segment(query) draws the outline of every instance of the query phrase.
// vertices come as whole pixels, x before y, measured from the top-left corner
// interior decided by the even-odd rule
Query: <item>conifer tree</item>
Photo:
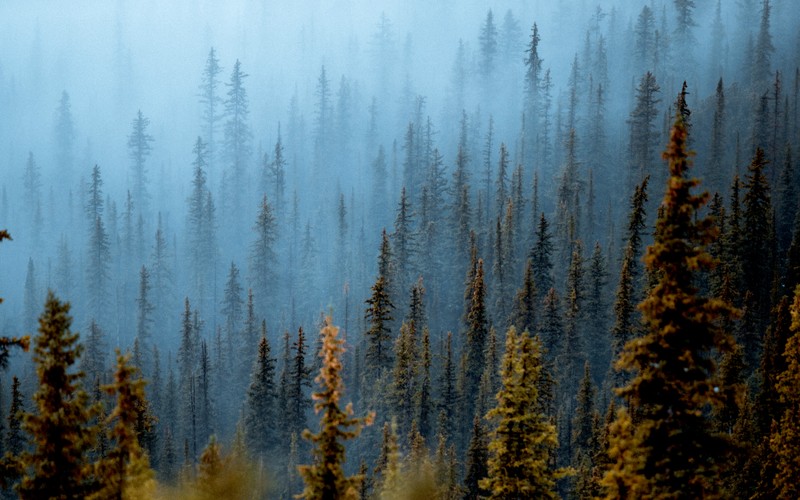
[[[487,433],[480,416],[476,414],[474,417],[470,441],[466,454],[466,474],[464,479],[465,499],[474,500],[485,497],[487,493],[486,487],[480,482],[488,475],[487,461],[488,459],[488,450]]]
[[[486,289],[484,281],[483,260],[479,259],[477,265],[475,276],[471,286],[472,294],[470,307],[467,318],[468,324],[464,349],[464,359],[463,363],[464,375],[464,381],[462,392],[464,406],[463,415],[474,415],[475,401],[473,396],[478,394],[481,376],[484,370],[485,351],[489,329],[485,300],[486,294]]]
[[[794,300],[791,308],[792,324],[792,335],[786,344],[785,359],[786,369],[779,375],[777,387],[781,402],[785,408],[777,425],[773,424],[773,432],[770,438],[770,448],[776,457],[777,473],[774,478],[774,486],[779,499],[789,499],[798,497],[800,493],[800,478],[797,464],[800,463],[800,436],[797,432],[800,428],[800,287],[795,292]]]
[[[367,345],[365,361],[365,374],[370,379],[380,375],[381,371],[389,368],[391,361],[390,347],[391,337],[390,323],[393,319],[390,312],[394,307],[390,300],[387,283],[385,276],[380,273],[372,288],[372,296],[365,302],[368,306],[365,312],[365,318],[368,322],[369,326],[366,333]]]
[[[140,213],[146,213],[150,196],[147,189],[147,170],[145,166],[147,157],[151,154],[153,138],[147,131],[150,122],[139,109],[132,123],[132,130],[128,138],[127,144],[129,151],[129,157],[132,162],[131,166],[133,173],[133,200],[135,205],[139,207]]]
[[[100,489],[91,498],[136,498],[151,495],[154,487],[153,472],[150,468],[148,456],[140,441],[140,431],[150,432],[149,427],[153,425],[144,391],[145,381],[136,377],[138,370],[130,364],[130,355],[123,355],[117,350],[117,360],[113,383],[103,388],[111,396],[116,396],[116,405],[107,419],[108,422],[116,421],[108,433],[115,445],[97,465],[97,472]],[[140,429],[143,423],[147,428]]]
[[[630,127],[630,141],[631,161],[628,186],[633,186],[643,181],[645,177],[655,172],[654,166],[656,162],[655,157],[656,143],[658,135],[655,126],[655,121],[658,116],[657,104],[661,101],[655,96],[660,90],[654,75],[648,71],[641,79],[636,92],[636,105],[630,115],[629,123]]]
[[[72,178],[73,158],[74,153],[73,148],[75,136],[75,128],[71,110],[70,97],[66,91],[62,91],[58,107],[56,111],[55,129],[56,157],[57,166],[59,174],[66,181],[64,185],[71,185]]]
[[[518,289],[515,296],[510,318],[509,323],[514,326],[519,331],[536,331],[536,312],[538,304],[538,291],[534,280],[532,260],[528,259],[525,269],[522,287]]]
[[[230,202],[229,212],[226,208],[226,217],[236,217],[240,212],[241,207],[240,203],[241,193],[245,192],[245,171],[250,158],[251,148],[250,143],[252,135],[247,121],[249,113],[247,93],[244,84],[244,80],[248,75],[242,71],[241,62],[237,59],[231,72],[230,81],[225,84],[228,88],[227,97],[224,102],[225,115],[227,119],[224,126],[224,140],[223,153],[227,169],[225,175],[228,191],[224,198]]]
[[[458,403],[458,395],[456,391],[455,369],[453,356],[452,341],[452,333],[448,332],[446,338],[444,349],[442,365],[439,383],[439,424],[438,433],[446,439],[454,427],[454,420]]]
[[[152,367],[151,364],[150,353],[152,348],[150,339],[151,335],[150,327],[153,322],[152,314],[154,307],[150,300],[150,276],[146,267],[142,266],[139,274],[140,278],[139,283],[139,293],[137,299],[137,318],[136,339],[143,354],[142,364],[139,368],[145,374],[150,376]]]
[[[26,437],[22,432],[22,421],[25,411],[23,395],[20,390],[20,381],[15,375],[12,379],[12,392],[11,403],[8,416],[8,430],[4,443],[6,452],[13,457],[19,457],[25,448],[27,441]]]
[[[686,178],[690,162],[686,147],[686,129],[679,115],[671,132],[671,139],[664,157],[669,163],[670,178],[656,230],[654,245],[648,248],[646,263],[650,271],[658,271],[659,280],[641,306],[647,329],[646,335],[627,344],[618,363],[619,368],[634,370],[634,379],[617,393],[629,402],[637,423],[634,428],[629,414],[621,410],[612,429],[613,464],[604,477],[608,498],[661,497],[684,495],[695,497],[718,497],[721,493],[721,472],[729,446],[726,439],[712,430],[704,410],[719,405],[722,399],[715,377],[715,363],[709,354],[713,350],[727,351],[734,345],[730,335],[719,328],[717,319],[730,314],[730,308],[720,300],[699,296],[695,284],[696,270],[708,268],[713,261],[704,249],[716,235],[712,220],[696,216],[707,200],[707,195],[695,195],[690,192],[700,181]]]
[[[479,482],[491,498],[557,498],[554,481],[563,475],[563,471],[551,469],[550,450],[557,445],[555,428],[541,412],[538,402],[538,390],[541,367],[541,343],[537,337],[532,339],[526,332],[518,335],[512,326],[506,333],[506,348],[501,367],[502,387],[497,396],[497,405],[485,417],[494,424],[489,450],[487,476]]]
[[[274,247],[277,237],[277,227],[272,207],[267,201],[266,195],[264,195],[256,221],[253,227],[256,236],[251,246],[249,265],[249,279],[252,289],[257,301],[256,307],[260,314],[267,314],[268,306],[274,296],[273,290],[276,277],[276,256]]]
[[[416,334],[416,325],[413,321],[403,323],[394,345],[395,361],[392,376],[391,399],[393,412],[396,418],[399,434],[403,436],[407,435],[411,428],[411,424],[414,419],[414,398],[416,391],[416,365],[417,361]]]
[[[266,327],[262,323],[262,335],[258,347],[258,355],[255,362],[247,394],[245,420],[245,434],[250,451],[257,456],[267,458],[267,453],[276,443],[276,396],[274,376],[275,372],[275,361],[271,356],[271,351],[269,343],[266,337]]]
[[[216,146],[217,142],[216,135],[219,124],[222,114],[219,108],[221,104],[221,97],[217,91],[219,84],[218,76],[222,71],[214,48],[212,47],[209,52],[203,72],[199,88],[200,92],[200,98],[203,134],[205,138],[204,141],[208,148],[208,160],[209,166],[213,164],[216,158],[217,149]]]
[[[314,444],[314,465],[302,465],[299,469],[305,483],[305,488],[300,497],[308,499],[331,499],[335,498],[352,499],[357,498],[357,491],[363,478],[359,476],[347,477],[344,472],[345,451],[344,442],[358,436],[363,426],[372,424],[373,413],[361,418],[353,417],[352,404],[348,404],[344,409],[339,406],[343,391],[341,376],[342,366],[340,359],[343,352],[343,341],[338,338],[338,328],[333,326],[328,318],[322,331],[323,345],[320,354],[323,361],[319,374],[315,380],[320,385],[320,391],[313,394],[315,413],[322,413],[319,433],[313,434],[306,429],[303,436]]]
[[[297,340],[292,345],[295,353],[292,359],[289,385],[287,421],[291,432],[300,435],[306,427],[306,409],[308,405],[308,397],[305,392],[305,388],[311,386],[310,381],[311,367],[306,366],[306,359],[307,347],[305,334],[302,328],[298,328]]]
[[[533,270],[533,278],[539,290],[549,290],[553,287],[552,266],[552,257],[553,249],[552,236],[549,230],[549,224],[542,211],[535,234],[536,240],[529,256],[532,262]]]
[[[431,361],[430,338],[430,331],[428,327],[423,327],[420,358],[417,365],[418,387],[415,396],[416,411],[415,412],[415,421],[419,423],[419,431],[422,437],[429,442],[433,434],[432,426],[431,422],[434,415],[434,404],[431,383]]]
[[[232,340],[240,329],[240,325],[244,311],[244,301],[242,298],[243,289],[239,279],[240,271],[232,260],[225,286],[221,312],[224,318],[228,345],[228,350],[232,349]]]
[[[771,59],[775,49],[772,43],[772,37],[770,31],[770,19],[771,9],[769,0],[763,0],[759,27],[752,60],[753,64],[752,68],[751,81],[756,87],[756,91],[760,91],[759,85],[766,83],[771,74]]]
[[[33,357],[40,386],[34,396],[35,410],[31,413],[25,413],[23,427],[31,436],[33,450],[22,454],[21,461],[25,471],[17,490],[22,499],[60,498],[80,498],[93,493],[92,467],[87,456],[94,443],[95,429],[88,425],[93,413],[88,407],[88,397],[81,385],[81,373],[72,370],[83,350],[78,341],[79,334],[70,330],[72,319],[69,315],[70,304],[61,302],[49,292],[39,323],[39,333],[36,337]]]
[[[772,269],[774,265],[771,233],[773,225],[773,213],[769,183],[764,173],[764,169],[768,162],[762,149],[758,148],[751,162],[745,185],[744,207],[742,223],[747,235],[741,242],[743,274],[745,290],[751,293],[753,301],[750,305],[755,315],[757,331],[764,331],[767,323],[771,304]],[[745,351],[749,355],[758,356],[761,346],[757,343],[744,345]]]

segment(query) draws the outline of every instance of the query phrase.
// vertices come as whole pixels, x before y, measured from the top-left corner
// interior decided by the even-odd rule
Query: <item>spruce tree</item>
[[[532,262],[533,270],[533,278],[538,289],[543,290],[549,290],[553,287],[552,267],[553,269],[552,258],[553,249],[552,236],[549,229],[549,224],[544,214],[542,212],[535,233],[535,242],[529,256]]]
[[[276,270],[277,264],[275,250],[275,244],[277,237],[277,226],[272,207],[264,194],[256,221],[253,227],[256,237],[251,245],[249,265],[249,281],[257,302],[256,307],[260,314],[265,315],[274,295],[274,285],[277,274]]]
[[[199,98],[201,106],[202,128],[204,137],[204,141],[208,148],[208,161],[209,165],[213,164],[216,158],[217,149],[216,146],[217,142],[216,135],[220,120],[223,116],[219,108],[221,104],[221,97],[217,91],[219,84],[218,76],[222,71],[216,54],[216,50],[212,47],[209,52],[203,72],[200,86],[199,87],[200,93]]]
[[[744,285],[744,289],[752,294],[753,302],[749,304],[755,316],[757,332],[764,331],[768,320],[771,303],[772,270],[774,263],[773,248],[771,235],[773,224],[773,212],[769,182],[764,172],[767,162],[764,151],[757,149],[749,167],[749,172],[745,184],[746,191],[743,202],[744,206],[742,230],[746,232],[746,237],[742,238],[741,245]],[[760,342],[743,345],[746,353],[757,357],[761,349]]]
[[[22,433],[22,420],[25,412],[24,399],[20,389],[20,381],[15,375],[12,379],[11,405],[8,416],[8,431],[5,440],[5,449],[7,453],[13,457],[19,457],[26,447],[27,440],[26,436]]]
[[[656,161],[655,157],[656,143],[658,135],[654,125],[659,113],[656,105],[661,101],[656,97],[660,89],[652,72],[648,71],[641,79],[636,92],[636,104],[630,115],[629,123],[630,127],[630,143],[631,159],[628,183],[630,187],[643,181],[645,177],[655,172]]]
[[[374,417],[373,413],[361,418],[353,417],[352,404],[341,409],[340,402],[343,392],[341,355],[344,351],[342,340],[338,338],[338,328],[333,326],[328,318],[322,331],[323,345],[320,354],[323,362],[319,374],[315,380],[321,389],[313,395],[315,412],[322,413],[320,420],[320,430],[316,435],[307,430],[303,434],[314,446],[313,454],[315,459],[313,465],[302,465],[299,469],[305,483],[305,488],[300,497],[307,499],[331,499],[336,498],[355,499],[363,477],[357,476],[347,477],[344,472],[345,452],[344,441],[357,437],[364,425],[370,425]]]
[[[792,324],[792,335],[786,344],[785,359],[786,369],[779,375],[777,387],[781,402],[785,408],[777,424],[773,424],[773,430],[769,443],[771,451],[776,457],[777,473],[774,478],[775,491],[779,499],[787,499],[797,498],[800,493],[800,478],[798,468],[800,461],[800,386],[800,287],[795,290],[794,300],[791,308]]]
[[[522,286],[517,292],[515,296],[510,318],[509,323],[514,326],[519,331],[536,331],[536,314],[538,303],[538,291],[534,280],[532,260],[528,259],[525,269]]]
[[[141,431],[150,432],[149,428],[142,429],[142,424],[148,427],[153,425],[144,391],[145,381],[140,378],[136,378],[138,370],[130,364],[130,355],[123,355],[117,350],[117,360],[113,383],[104,387],[105,392],[111,396],[116,396],[116,405],[106,421],[116,421],[108,434],[115,445],[97,465],[97,478],[100,484],[99,490],[90,497],[94,499],[117,498],[134,498],[152,495],[154,486],[153,472],[150,468],[148,456],[140,441]]]
[[[245,434],[249,450],[257,456],[268,458],[267,453],[276,443],[276,419],[277,415],[275,381],[275,361],[271,356],[271,349],[266,336],[266,328],[262,326],[262,335],[258,347],[258,355],[255,361],[247,394],[245,416]]]
[[[244,84],[244,80],[248,75],[242,71],[241,62],[237,59],[231,72],[230,81],[225,84],[228,88],[227,97],[224,102],[225,115],[227,119],[224,125],[223,154],[227,169],[224,175],[227,191],[224,199],[228,201],[229,205],[226,209],[226,220],[232,220],[241,213],[240,199],[244,198],[241,193],[246,192],[245,179],[246,168],[250,159],[252,134],[247,122],[249,113],[247,93]]]
[[[682,120],[678,115],[664,158],[669,161],[670,178],[656,230],[654,245],[648,248],[646,259],[648,270],[657,272],[658,282],[641,305],[647,332],[643,337],[627,343],[617,367],[634,371],[634,378],[617,394],[628,401],[636,423],[633,427],[629,413],[621,410],[612,430],[613,463],[604,478],[608,498],[659,497],[683,496],[713,498],[721,496],[721,473],[729,446],[727,439],[712,430],[705,411],[723,402],[716,379],[715,363],[710,353],[715,350],[727,351],[734,345],[730,335],[720,329],[717,320],[730,314],[730,307],[720,300],[698,295],[695,283],[697,270],[707,269],[713,261],[704,248],[714,239],[716,231],[711,220],[697,215],[707,200],[707,195],[695,195],[690,192],[700,181],[686,178],[690,162],[686,146],[686,130]]]
[[[479,483],[488,493],[489,498],[503,499],[510,498],[558,498],[555,489],[556,480],[563,475],[563,470],[554,470],[551,466],[550,452],[557,444],[555,428],[541,411],[538,402],[538,387],[542,364],[542,347],[538,337],[532,338],[525,332],[518,334],[512,326],[506,333],[506,347],[501,366],[502,387],[497,396],[497,405],[485,416],[494,426],[489,445],[489,453],[487,475]]]
[[[147,129],[150,123],[149,119],[144,117],[140,109],[132,122],[132,129],[127,142],[133,175],[133,199],[134,203],[139,209],[140,214],[147,213],[147,209],[150,196],[147,189],[147,170],[145,165],[147,158],[152,153],[152,147],[153,137],[147,133]]]
[[[25,471],[17,490],[22,499],[61,498],[83,498],[94,491],[92,469],[87,455],[95,441],[95,428],[88,425],[94,412],[88,406],[88,397],[81,384],[82,374],[72,369],[84,349],[78,343],[79,334],[70,330],[72,319],[69,315],[70,306],[49,293],[45,305],[45,309],[39,320],[39,333],[34,340],[34,352],[33,357],[39,382],[38,389],[34,395],[35,410],[24,414],[24,430],[30,434],[33,450],[22,454],[21,462]]]
[[[391,361],[391,353],[390,349],[391,335],[390,324],[392,320],[391,311],[394,307],[390,300],[386,278],[380,273],[372,288],[371,297],[365,302],[368,306],[365,312],[365,317],[369,326],[366,332],[367,345],[365,359],[365,373],[369,380],[380,375],[382,370],[389,368]]]
[[[463,362],[464,382],[462,389],[462,394],[464,406],[463,415],[473,415],[475,408],[475,400],[473,396],[478,394],[481,376],[484,370],[485,351],[489,329],[485,300],[486,290],[484,279],[483,260],[479,259],[475,276],[471,287],[472,291],[471,304],[468,314],[468,327],[464,347],[464,358]]]

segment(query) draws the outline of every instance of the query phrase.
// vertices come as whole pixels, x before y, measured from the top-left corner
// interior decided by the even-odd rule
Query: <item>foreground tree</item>
[[[103,388],[111,397],[116,395],[117,403],[107,421],[116,421],[108,435],[116,444],[99,463],[97,469],[100,488],[91,498],[101,499],[114,498],[122,499],[137,498],[146,498],[152,495],[154,486],[153,472],[150,468],[148,456],[139,441],[140,431],[145,431],[142,424],[151,427],[152,421],[147,418],[147,402],[144,391],[145,381],[136,377],[138,370],[130,364],[130,355],[122,355],[117,350],[117,364],[113,383]]]
[[[800,497],[800,432],[800,287],[795,290],[794,302],[791,309],[793,335],[787,342],[784,355],[786,359],[787,369],[779,376],[777,390],[780,395],[780,400],[785,407],[779,423],[774,426],[772,435],[770,439],[770,448],[776,457],[777,473],[774,478],[775,493],[779,499],[790,499]]]
[[[305,489],[299,498],[312,499],[355,499],[363,478],[359,476],[346,477],[344,471],[345,450],[343,441],[357,437],[363,425],[371,425],[374,415],[370,414],[362,418],[353,418],[352,403],[342,409],[339,404],[343,389],[341,376],[342,366],[340,357],[344,350],[342,346],[344,341],[338,338],[338,328],[331,325],[331,321],[328,317],[321,332],[323,345],[320,354],[323,364],[315,381],[320,385],[320,391],[313,394],[316,414],[322,412],[319,433],[313,434],[307,429],[303,436],[315,445],[313,464],[300,466],[299,470],[305,482]]]
[[[696,287],[697,271],[708,269],[714,261],[704,248],[717,236],[712,219],[697,215],[708,199],[708,194],[695,195],[690,192],[700,181],[686,178],[690,162],[686,147],[687,131],[682,118],[678,115],[664,159],[669,161],[669,180],[656,230],[654,244],[648,248],[645,262],[649,271],[658,277],[657,283],[640,305],[647,333],[642,337],[628,342],[617,364],[618,368],[634,371],[634,378],[617,393],[630,404],[630,412],[621,411],[612,427],[610,451],[612,463],[603,480],[609,498],[719,498],[721,494],[721,471],[730,445],[724,436],[715,432],[709,422],[709,410],[723,402],[725,392],[718,389],[713,352],[728,351],[733,347],[733,339],[719,327],[719,319],[731,315],[731,309],[719,299],[700,296]]]
[[[61,498],[83,498],[93,491],[92,466],[87,456],[94,444],[96,429],[89,425],[94,412],[87,408],[88,398],[80,383],[83,374],[73,368],[83,349],[78,343],[79,334],[70,330],[72,319],[69,315],[70,304],[60,302],[51,291],[47,298],[44,311],[39,320],[39,334],[36,338],[33,357],[39,382],[38,389],[34,395],[35,411],[24,415],[24,429],[30,434],[33,450],[22,454],[21,459],[24,474],[18,488],[19,496],[24,499]]]
[[[486,415],[487,419],[496,420],[497,426],[489,445],[488,476],[480,482],[481,487],[487,490],[492,499],[535,498],[558,498],[555,489],[556,480],[564,475],[564,470],[552,470],[550,451],[557,446],[556,428],[541,411],[537,403],[542,351],[541,341],[537,337],[531,338],[526,331],[518,336],[513,326],[506,334],[506,351],[502,362],[501,373],[503,386],[497,395],[497,406]]]

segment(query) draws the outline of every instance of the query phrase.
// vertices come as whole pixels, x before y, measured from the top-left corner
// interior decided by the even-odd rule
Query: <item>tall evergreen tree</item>
[[[132,129],[127,142],[133,175],[133,196],[134,204],[138,207],[141,214],[146,214],[150,196],[147,187],[148,182],[146,164],[147,157],[152,153],[152,143],[155,139],[146,131],[151,121],[138,110],[137,114],[132,123]]]
[[[277,226],[273,211],[272,205],[268,203],[266,195],[264,195],[256,221],[253,227],[256,237],[251,245],[249,265],[249,280],[257,302],[256,307],[260,314],[265,315],[274,295],[274,288],[276,277],[277,260],[274,247],[277,239]]]
[[[345,450],[343,441],[353,439],[359,435],[362,427],[372,423],[373,413],[361,418],[353,417],[352,404],[341,409],[340,402],[343,392],[341,355],[344,351],[342,340],[338,338],[338,329],[327,320],[322,332],[323,343],[320,355],[323,361],[319,374],[315,380],[320,386],[320,391],[313,394],[316,414],[322,412],[319,433],[313,434],[306,429],[303,436],[314,444],[314,465],[301,465],[299,469],[305,483],[305,488],[300,497],[308,499],[331,499],[335,498],[356,499],[360,483],[365,478],[358,476],[347,477],[344,472]]]
[[[69,315],[70,304],[61,302],[49,292],[39,323],[39,333],[36,337],[33,357],[40,386],[34,396],[35,410],[31,413],[25,413],[23,427],[32,437],[33,450],[21,454],[22,465],[25,471],[17,490],[22,499],[61,498],[80,498],[93,493],[92,466],[88,459],[88,453],[93,445],[95,437],[95,428],[88,425],[93,413],[88,407],[88,397],[81,384],[82,374],[72,369],[84,349],[78,343],[79,334],[70,330],[72,319]]]
[[[109,395],[116,396],[116,405],[109,416],[108,421],[116,421],[108,433],[115,445],[97,465],[100,488],[94,495],[89,497],[93,499],[114,498],[131,498],[152,495],[155,485],[147,454],[140,441],[142,432],[150,432],[153,424],[144,391],[145,381],[136,377],[137,369],[130,364],[130,356],[121,354],[117,350],[117,360],[113,383],[103,388]]]
[[[770,440],[770,450],[775,454],[777,473],[774,478],[774,485],[778,499],[791,499],[800,495],[800,479],[797,465],[800,460],[800,437],[797,432],[800,427],[800,375],[800,287],[795,292],[794,300],[791,308],[792,322],[792,335],[787,342],[784,355],[785,359],[786,369],[779,375],[777,388],[781,402],[785,408],[778,423],[773,425],[773,430]]]
[[[209,167],[215,163],[217,150],[217,140],[216,136],[219,126],[220,121],[223,116],[220,107],[222,104],[222,98],[218,93],[219,81],[218,76],[222,71],[216,54],[216,50],[212,47],[208,54],[201,79],[199,99],[201,107],[202,131],[204,138],[203,142],[207,145],[208,151],[208,163]]]
[[[625,411],[619,412],[612,433],[613,464],[604,477],[608,498],[663,497],[687,495],[697,497],[719,497],[722,484],[721,472],[729,445],[726,439],[712,430],[704,410],[721,403],[722,396],[717,388],[714,360],[709,354],[714,350],[729,350],[733,344],[731,336],[719,328],[717,319],[730,314],[729,306],[719,300],[698,295],[695,283],[696,270],[708,268],[713,262],[704,249],[716,235],[712,220],[696,215],[707,201],[707,195],[695,195],[690,192],[700,181],[686,178],[690,162],[686,147],[686,128],[678,115],[664,159],[669,161],[670,177],[657,226],[654,245],[648,248],[646,263],[650,271],[658,271],[659,280],[641,306],[647,329],[646,336],[628,343],[618,363],[620,368],[634,370],[634,379],[617,393],[629,402],[636,425],[632,426],[631,415]]]
[[[277,415],[275,381],[275,360],[271,356],[271,351],[269,343],[266,337],[266,327],[262,325],[262,335],[258,347],[258,355],[255,361],[251,378],[251,382],[247,392],[245,419],[245,434],[248,444],[248,448],[257,456],[268,458],[267,453],[276,443],[277,430],[275,424]]]
[[[630,126],[630,149],[631,157],[630,170],[628,178],[628,186],[632,187],[644,180],[646,176],[658,173],[655,168],[656,160],[655,156],[658,133],[655,127],[655,121],[659,114],[657,106],[660,101],[657,97],[660,88],[653,73],[648,71],[641,79],[636,91],[636,103],[628,122]],[[659,185],[660,177],[653,176]]]
[[[233,221],[241,212],[240,200],[243,198],[242,194],[246,192],[246,169],[250,159],[252,134],[249,127],[248,120],[249,111],[247,94],[244,85],[244,80],[248,75],[242,71],[241,62],[237,59],[232,70],[229,83],[225,83],[228,89],[224,103],[225,117],[223,154],[227,169],[223,177],[227,188],[224,199],[230,204],[225,209],[226,221]]]
[[[485,415],[495,425],[489,445],[488,474],[479,484],[487,490],[489,498],[503,499],[508,498],[558,498],[555,489],[556,480],[564,475],[564,471],[551,468],[550,452],[557,444],[555,427],[541,411],[538,402],[538,388],[542,365],[541,356],[541,343],[537,337],[531,338],[526,331],[519,335],[512,326],[506,334],[506,348],[501,367],[502,387],[497,394],[497,405]]]

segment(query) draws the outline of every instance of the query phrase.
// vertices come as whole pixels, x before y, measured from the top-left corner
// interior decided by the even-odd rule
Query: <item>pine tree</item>
[[[678,115],[664,159],[669,161],[670,177],[657,226],[654,245],[648,248],[646,263],[649,271],[658,271],[658,281],[641,306],[647,329],[646,335],[627,344],[618,363],[619,368],[634,370],[634,379],[617,393],[629,403],[637,424],[633,427],[629,413],[621,410],[612,429],[612,459],[616,461],[606,473],[604,480],[608,498],[658,497],[683,496],[715,498],[721,495],[721,471],[729,447],[726,439],[712,430],[704,410],[719,405],[722,399],[715,377],[715,364],[709,353],[714,350],[728,351],[733,345],[732,338],[718,327],[717,319],[731,314],[728,306],[718,299],[699,296],[695,284],[696,270],[708,268],[712,262],[704,247],[716,236],[712,220],[696,216],[707,200],[707,195],[694,195],[689,191],[700,182],[686,178],[690,162],[686,147],[686,129]]]
[[[274,296],[273,287],[276,277],[276,256],[274,247],[277,237],[277,227],[272,207],[267,201],[266,195],[264,195],[256,221],[253,227],[256,237],[251,246],[249,265],[249,280],[257,301],[256,308],[262,314],[266,314],[269,305]]]
[[[70,97],[66,90],[62,92],[56,112],[55,128],[56,156],[57,170],[61,178],[65,180],[65,185],[71,185],[73,163],[75,131],[74,123],[71,110]]]
[[[200,92],[200,98],[203,135],[205,137],[204,142],[208,147],[208,160],[209,166],[213,164],[217,151],[216,147],[217,141],[215,137],[222,114],[219,109],[221,102],[221,97],[217,91],[219,84],[218,76],[222,71],[214,48],[212,47],[209,52],[203,72],[199,88]]]
[[[240,272],[238,268],[232,260],[225,286],[221,312],[225,320],[225,327],[228,345],[228,350],[232,350],[232,344],[234,336],[240,331],[240,326],[244,312],[244,301],[242,298],[243,289],[239,279]]]
[[[797,465],[800,460],[800,436],[798,436],[800,408],[800,287],[795,292],[794,301],[791,309],[793,334],[786,344],[785,355],[786,370],[778,378],[777,388],[781,402],[785,408],[779,422],[773,425],[773,431],[769,443],[771,451],[775,454],[777,463],[777,473],[774,478],[774,485],[778,499],[786,499],[797,498],[800,493],[800,479]]]
[[[420,355],[421,357],[417,365],[418,387],[415,396],[415,403],[416,407],[415,416],[415,421],[419,423],[419,431],[423,438],[429,442],[433,435],[433,431],[431,422],[434,415],[434,403],[431,385],[431,361],[430,338],[430,332],[427,326],[422,330],[422,347]]]
[[[298,435],[302,434],[306,426],[306,409],[308,405],[308,398],[305,392],[305,387],[311,386],[310,381],[311,367],[306,366],[306,358],[307,347],[304,330],[299,328],[296,342],[293,343],[295,354],[292,360],[291,367],[289,384],[287,421],[290,431]]]
[[[150,300],[150,275],[145,266],[142,266],[139,274],[140,278],[139,283],[139,293],[136,301],[137,305],[137,318],[136,339],[144,355],[142,361],[141,371],[149,377],[152,373],[150,354],[152,348],[150,339],[151,335],[150,327],[153,322],[152,314],[154,307]]]
[[[645,177],[654,173],[656,143],[658,136],[655,126],[655,121],[658,116],[657,106],[660,101],[655,95],[661,90],[653,74],[649,71],[642,77],[636,91],[636,104],[631,114],[628,122],[630,126],[630,144],[631,160],[628,185],[632,186],[643,181]]]
[[[538,402],[538,387],[542,364],[541,342],[537,338],[532,338],[525,332],[518,335],[512,326],[506,334],[506,348],[501,367],[502,387],[497,396],[497,405],[485,417],[495,425],[490,442],[487,475],[480,483],[490,498],[557,498],[555,483],[564,471],[551,468],[550,452],[557,444],[555,428],[541,412]]]
[[[80,382],[82,374],[74,372],[73,368],[83,350],[78,343],[79,334],[70,330],[72,319],[69,315],[70,304],[61,302],[49,292],[39,323],[39,334],[36,338],[33,357],[39,382],[38,390],[34,395],[35,409],[34,413],[25,413],[23,428],[31,435],[33,451],[23,453],[21,457],[22,465],[25,471],[17,490],[22,499],[60,498],[80,498],[92,493],[92,470],[87,455],[94,443],[95,429],[88,425],[93,413],[88,407],[88,397]]]
[[[228,169],[225,174],[228,191],[225,197],[231,204],[226,210],[226,217],[237,217],[241,209],[240,201],[242,193],[246,192],[245,185],[245,171],[250,158],[251,148],[250,143],[252,135],[247,121],[249,113],[247,93],[244,84],[244,80],[248,75],[242,71],[240,62],[237,58],[231,73],[230,82],[225,84],[228,88],[227,97],[224,103],[225,115],[227,119],[224,128],[224,141],[223,154]]]
[[[482,24],[479,38],[480,46],[480,55],[481,57],[479,66],[481,74],[484,78],[489,78],[494,71],[495,59],[497,51],[497,29],[494,23],[493,14],[491,8],[487,13],[484,23]]]
[[[155,139],[146,131],[151,121],[138,110],[137,115],[132,122],[132,130],[128,138],[127,144],[129,151],[129,157],[132,162],[131,166],[133,173],[133,198],[135,205],[139,207],[140,213],[147,213],[147,208],[150,195],[147,189],[147,170],[145,165],[147,158],[152,152],[152,143]]]
[[[110,254],[108,237],[101,216],[92,221],[92,229],[90,233],[88,253],[87,257],[86,280],[89,316],[102,323],[107,317],[107,310],[108,298],[107,289],[109,278]]]
[[[258,347],[258,354],[253,368],[250,386],[247,392],[245,420],[245,434],[250,451],[257,456],[267,458],[267,453],[276,443],[276,430],[275,426],[276,416],[275,361],[271,356],[271,351],[269,343],[266,337],[266,327],[262,323],[262,335]]]
[[[299,470],[305,482],[305,488],[300,497],[308,499],[331,499],[336,498],[355,499],[363,477],[355,476],[347,477],[344,472],[345,450],[343,441],[357,437],[363,425],[370,425],[375,415],[371,414],[361,418],[354,418],[351,403],[342,409],[339,403],[343,390],[341,376],[342,366],[340,358],[344,350],[342,346],[343,341],[338,338],[338,328],[332,326],[329,317],[322,331],[323,345],[320,355],[323,361],[319,374],[315,380],[320,386],[320,391],[313,394],[316,414],[322,412],[319,433],[313,434],[306,429],[303,436],[314,444],[314,464],[300,466]]]
[[[114,426],[110,429],[109,436],[114,442],[114,446],[97,465],[97,474],[101,489],[88,498],[128,498],[145,497],[152,494],[154,489],[153,472],[150,468],[148,456],[140,441],[140,431],[150,432],[150,428],[140,429],[142,422],[148,427],[153,425],[152,416],[148,416],[148,404],[144,393],[145,380],[136,377],[137,369],[130,364],[130,355],[123,355],[117,350],[117,361],[113,384],[103,387],[110,396],[116,396],[116,405],[107,419],[108,422],[115,421]]]
[[[486,289],[484,281],[483,260],[479,258],[475,275],[471,288],[472,292],[469,311],[467,316],[468,322],[464,352],[463,368],[464,372],[464,383],[462,389],[462,400],[464,404],[463,415],[474,415],[475,403],[473,396],[478,394],[481,376],[484,370],[485,351],[489,332],[485,300],[486,294]]]
[[[536,331],[536,313],[538,302],[538,290],[533,275],[532,259],[528,259],[526,264],[522,287],[517,291],[512,309],[510,322],[519,332],[530,331]]]
[[[552,257],[553,249],[552,236],[549,230],[549,225],[544,213],[541,213],[535,234],[536,241],[530,253],[529,257],[532,261],[533,277],[538,289],[545,290],[549,290],[553,287],[552,266]]]
[[[392,404],[392,410],[395,415],[401,437],[407,435],[414,419],[414,398],[416,391],[416,364],[417,360],[416,337],[416,324],[412,321],[402,325],[394,346],[395,360],[392,376],[391,398]]]
[[[370,324],[366,332],[367,346],[365,361],[365,374],[369,380],[380,375],[382,370],[389,368],[391,361],[391,354],[390,349],[391,335],[390,324],[393,319],[391,315],[391,310],[395,306],[390,302],[386,278],[380,273],[372,289],[371,297],[365,302],[368,306],[365,312],[365,318]]]
[[[8,432],[5,438],[5,448],[6,452],[13,457],[20,457],[26,446],[27,442],[27,438],[22,432],[22,420],[25,412],[24,399],[20,389],[20,381],[15,375],[12,379],[12,391],[11,404],[8,416]]]
[[[485,497],[488,492],[485,487],[481,482],[487,475],[489,471],[487,466],[488,456],[488,451],[487,432],[482,422],[480,416],[476,414],[474,417],[471,436],[466,454],[466,474],[464,479],[465,499],[474,500]]]
[[[635,44],[634,48],[637,67],[641,70],[652,69],[652,60],[655,50],[655,42],[654,38],[655,32],[655,18],[650,6],[645,5],[639,13],[635,27]]]
[[[744,289],[752,294],[753,301],[750,305],[755,315],[757,331],[764,331],[767,323],[771,306],[771,292],[773,260],[772,243],[773,211],[769,183],[764,173],[764,167],[768,164],[763,150],[759,148],[752,159],[745,185],[746,191],[744,198],[743,229],[747,235],[741,242]],[[761,345],[743,345],[748,355],[758,356]]]
[[[754,49],[751,79],[757,92],[761,90],[758,86],[766,83],[771,74],[771,58],[775,48],[772,43],[772,37],[770,31],[770,17],[771,9],[769,0],[763,0],[758,33]]]

